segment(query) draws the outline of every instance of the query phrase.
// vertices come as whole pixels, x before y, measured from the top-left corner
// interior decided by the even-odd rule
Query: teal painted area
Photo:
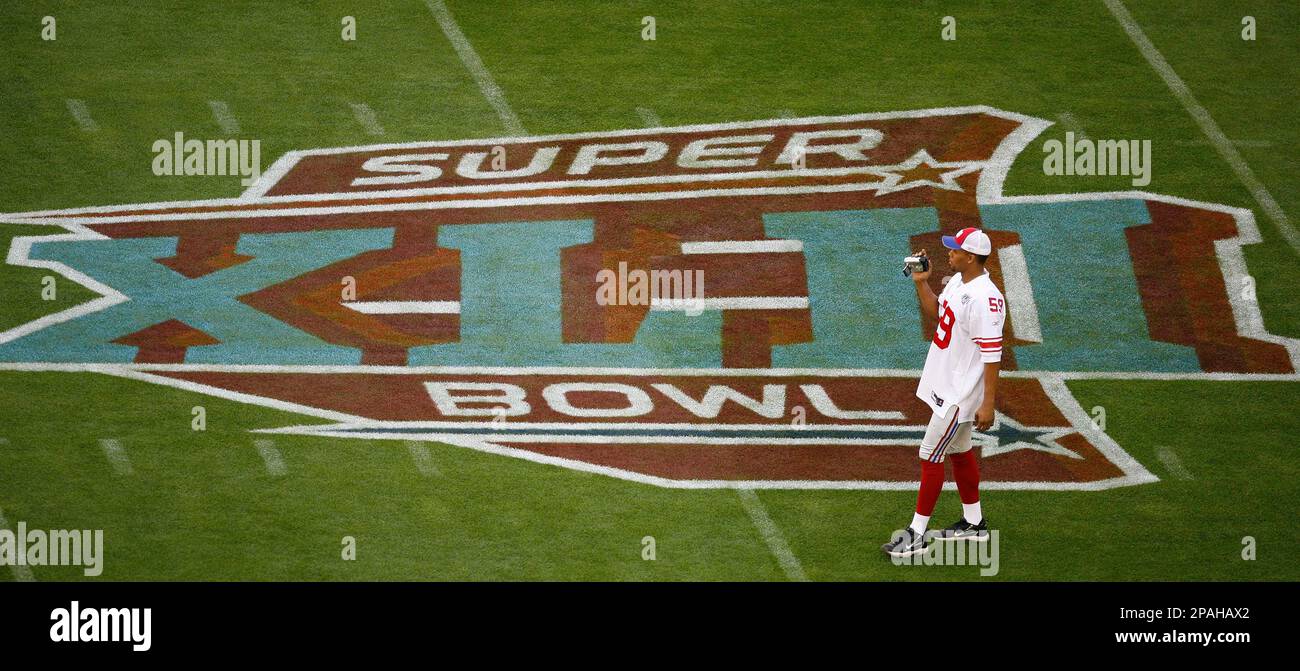
[[[114,344],[110,341],[170,319],[178,319],[219,339],[222,344],[189,348],[186,363],[258,363],[359,364],[359,350],[332,345],[241,303],[236,298],[365,251],[392,246],[392,229],[368,229],[264,235],[252,234],[241,236],[237,252],[256,257],[248,262],[191,280],[154,261],[175,254],[177,238],[150,238],[56,242],[34,245],[31,258],[59,261],[90,276],[130,297],[127,302],[37,331],[0,347],[0,360],[55,362],[132,362],[137,350],[133,347]]]
[[[1145,313],[1142,307],[1124,229],[1151,222],[1145,203],[1139,199],[1035,204],[1010,204],[981,207],[984,228],[1019,232],[1039,315],[1043,343],[1016,347],[1016,358],[1021,369],[1063,371],[1132,371],[1193,372],[1201,370],[1193,347],[1151,341]]]
[[[927,208],[816,212],[765,216],[766,236],[803,241],[815,342],[773,348],[773,366],[786,367],[919,368],[924,361],[928,342],[923,338],[913,285],[901,272],[901,259],[910,252],[910,236],[938,230],[937,212]]]
[[[560,250],[592,241],[591,220],[520,222],[467,226],[448,226],[439,228],[439,246],[461,250],[462,281],[460,342],[412,348],[409,353],[410,365],[652,367],[715,367],[721,364],[720,337],[721,315],[712,310],[693,317],[679,312],[650,312],[638,331],[635,342],[624,344],[563,344]]]
[[[0,361],[130,362],[137,350],[110,341],[168,319],[178,319],[219,339],[220,345],[190,348],[187,363],[359,364],[360,350],[332,345],[238,302],[238,297],[363,252],[392,245],[391,228],[241,236],[238,251],[255,259],[192,281],[153,260],[175,254],[176,238],[47,242],[33,247],[32,258],[61,261],[128,295],[131,301],[47,328],[0,347]],[[721,313],[713,310],[693,317],[682,312],[649,312],[632,344],[562,343],[561,249],[591,242],[593,224],[589,219],[441,227],[438,244],[462,251],[461,341],[411,349],[410,365],[630,367],[716,367],[721,365]],[[1193,348],[1150,340],[1123,229],[1150,222],[1142,200],[989,205],[981,209],[985,228],[1019,232],[1036,300],[1044,342],[1015,348],[1019,366],[1025,370],[1194,372],[1201,369]],[[911,250],[910,237],[938,229],[937,213],[927,208],[772,214],[764,218],[768,238],[800,240],[804,245],[814,342],[773,347],[773,366],[801,368],[918,368],[927,348],[910,282],[901,276],[899,259]]]

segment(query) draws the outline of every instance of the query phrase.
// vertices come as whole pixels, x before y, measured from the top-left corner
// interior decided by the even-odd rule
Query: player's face
[[[958,272],[964,272],[971,264],[976,262],[974,255],[962,250],[956,250],[948,249],[948,257],[949,267]]]

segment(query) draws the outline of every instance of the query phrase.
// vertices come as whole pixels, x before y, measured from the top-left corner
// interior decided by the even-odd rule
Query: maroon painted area
[[[1239,233],[1231,216],[1220,212],[1149,201],[1147,205],[1152,223],[1125,229],[1140,294],[1152,340],[1194,347],[1202,370],[1218,372],[1294,373],[1288,352],[1282,345],[1243,337],[1237,334],[1227,290],[1242,291],[1245,287],[1226,288],[1213,241],[1236,237]]]
[[[504,445],[529,452],[675,480],[880,481],[914,482],[919,476],[917,446],[802,445],[715,445],[663,444],[612,445],[525,443],[503,441]],[[980,458],[981,478],[983,482],[1044,482],[1071,483],[1096,481],[1123,476],[1122,471],[1076,434],[1060,441],[1085,456],[1083,460],[1039,452],[1021,451]]]
[[[459,337],[459,314],[366,314],[347,307],[348,302],[397,301],[459,301],[461,277],[459,250],[436,247],[436,229],[408,227],[396,238],[393,248],[368,251],[239,297],[241,301],[283,322],[331,343],[361,349],[363,363],[378,365],[405,365],[410,347],[457,341]],[[349,293],[345,293],[344,278],[350,278]]]
[[[655,412],[642,418],[584,418],[583,422],[618,423],[633,421],[668,423],[687,423],[703,421],[650,387],[655,383],[669,383],[696,400],[702,399],[711,386],[726,386],[757,400],[762,398],[764,385],[784,385],[787,410],[797,405],[807,409],[809,420],[832,424],[895,424],[901,420],[845,420],[818,416],[811,400],[804,395],[801,385],[820,385],[840,410],[894,410],[905,414],[901,423],[920,424],[928,421],[930,410],[914,396],[917,381],[905,378],[717,375],[695,376],[551,374],[533,375],[414,373],[383,374],[363,373],[256,373],[193,371],[170,371],[158,374],[226,389],[379,420],[394,421],[483,421],[483,417],[445,417],[438,413],[423,384],[427,382],[494,382],[523,387],[533,411],[517,420],[533,422],[574,422],[574,418],[550,409],[541,398],[544,388],[555,383],[592,382],[624,384],[647,392],[655,402]],[[726,403],[715,421],[788,426],[792,417],[765,418],[733,402]],[[1023,388],[1022,380],[1008,380],[1008,388]],[[493,407],[493,403],[468,405],[468,407]]]
[[[177,245],[177,252],[174,256],[156,259],[160,263],[191,279],[201,277],[211,273],[241,264],[253,258],[252,256],[237,254],[235,251],[239,235],[237,231],[227,231],[215,235],[205,230],[199,230],[180,235]]]
[[[115,344],[137,347],[138,351],[134,359],[134,363],[180,363],[184,361],[186,352],[189,347],[220,344],[220,341],[205,332],[178,320],[170,319],[111,341]]]
[[[405,188],[457,186],[626,178],[673,175],[725,174],[736,172],[738,167],[681,167],[676,160],[690,142],[736,136],[772,135],[772,140],[754,140],[754,146],[762,145],[750,170],[791,170],[789,165],[775,163],[793,134],[802,131],[873,129],[882,132],[885,138],[871,153],[875,164],[894,164],[909,158],[919,149],[926,149],[938,162],[986,160],[993,149],[1019,122],[979,113],[971,114],[866,121],[800,122],[745,129],[710,129],[679,132],[636,132],[607,137],[556,140],[534,139],[512,142],[464,142],[416,148],[368,150],[303,156],[283,178],[277,182],[268,195],[296,195],[320,193],[357,193]],[[430,183],[397,186],[391,185],[356,186],[351,183],[358,176],[379,174],[364,170],[362,164],[376,157],[436,153],[448,154],[447,159],[429,159],[424,162],[441,168],[443,173]],[[589,174],[573,174],[570,168],[581,147],[597,143],[625,143],[648,140],[667,143],[668,153],[656,162],[594,167]],[[524,168],[543,146],[560,150],[550,169],[538,175],[490,180],[465,178],[455,172],[465,154],[486,154],[489,162],[493,151],[503,152],[506,170]],[[848,163],[836,155],[809,153],[806,166],[811,169],[845,167]],[[624,150],[609,155],[636,155],[641,152]],[[709,188],[709,183],[701,182],[684,188]],[[813,147],[835,141],[825,140],[809,143]]]
[[[503,383],[521,387],[531,408],[527,414],[507,417],[506,423],[554,423],[572,426],[603,424],[688,424],[705,427],[717,424],[752,424],[785,428],[793,424],[795,406],[800,408],[807,426],[830,425],[923,426],[930,420],[930,409],[913,396],[917,380],[902,377],[772,376],[711,375],[707,376],[556,374],[537,375],[416,373],[388,374],[250,373],[179,371],[158,374],[228,390],[388,421],[485,422],[493,415],[470,417],[440,415],[425,388],[427,382]],[[511,442],[508,438],[493,441],[537,454],[560,457],[661,477],[690,480],[915,480],[917,446],[811,445],[608,444]],[[1018,450],[986,458],[984,466],[987,481],[1081,482],[1111,478],[1123,474],[1081,434],[1071,432],[1057,442],[1083,456],[1083,460],[1029,450]],[[653,412],[639,417],[575,418],[548,406],[542,391],[552,384],[576,382],[620,383],[644,391],[652,400]],[[782,385],[787,393],[784,416],[767,418],[734,402],[727,402],[716,420],[700,419],[651,385],[672,384],[693,399],[702,400],[711,385],[725,385],[752,398],[761,399],[764,385]],[[998,409],[1025,426],[1069,428],[1069,422],[1033,378],[1009,378],[1002,381]],[[801,385],[819,385],[841,410],[881,410],[903,412],[902,420],[848,420],[822,415]],[[606,391],[583,391],[568,395],[568,402],[580,408],[627,408],[627,396]],[[468,403],[463,406],[491,410],[497,403]]]

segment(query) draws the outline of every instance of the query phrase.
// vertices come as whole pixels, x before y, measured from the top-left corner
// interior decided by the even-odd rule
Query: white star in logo
[[[988,457],[1025,449],[1082,460],[1082,456],[1056,442],[1059,438],[1077,432],[1071,427],[1025,427],[1010,417],[996,411],[994,422],[987,432],[972,431],[972,439],[983,447],[982,456]],[[998,434],[1002,433],[1003,423],[1010,429],[1009,433],[1028,433],[1037,434],[1033,441],[1017,440],[1002,444]]]
[[[974,161],[950,162],[938,162],[930,156],[926,150],[922,149],[909,158],[900,163],[890,166],[881,166],[872,171],[885,179],[877,188],[877,196],[921,186],[926,186],[959,192],[964,190],[955,182],[956,178],[975,171],[984,166],[984,162]],[[938,181],[927,179],[911,179],[904,181],[904,174],[917,168],[923,164],[927,168],[944,169]]]

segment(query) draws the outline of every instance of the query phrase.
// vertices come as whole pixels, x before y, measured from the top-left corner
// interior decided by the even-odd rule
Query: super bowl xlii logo
[[[1240,246],[1259,239],[1250,211],[1139,192],[1006,197],[1001,184],[1014,159],[1049,124],[984,106],[535,137],[426,142],[290,152],[239,198],[85,208],[9,215],[7,222],[63,226],[65,233],[15,238],[7,262],[56,271],[100,294],[92,301],[0,333],[0,360],[5,368],[85,370],[127,377],[301,413],[323,422],[261,430],[331,436],[432,440],[664,486],[906,488],[929,410],[912,395],[933,325],[923,319],[898,264],[911,249],[939,249],[939,236],[974,224],[988,230],[997,249],[989,265],[1009,304],[999,418],[993,430],[978,435],[989,488],[1102,489],[1156,479],[1098,427],[1071,395],[1066,381],[1088,376],[1208,376],[1224,373],[1294,373],[1300,357],[1297,341],[1266,334],[1255,303],[1239,289],[1247,275]],[[700,272],[707,281],[695,309],[670,301],[597,301],[601,270]],[[947,272],[937,254],[936,284]]]

